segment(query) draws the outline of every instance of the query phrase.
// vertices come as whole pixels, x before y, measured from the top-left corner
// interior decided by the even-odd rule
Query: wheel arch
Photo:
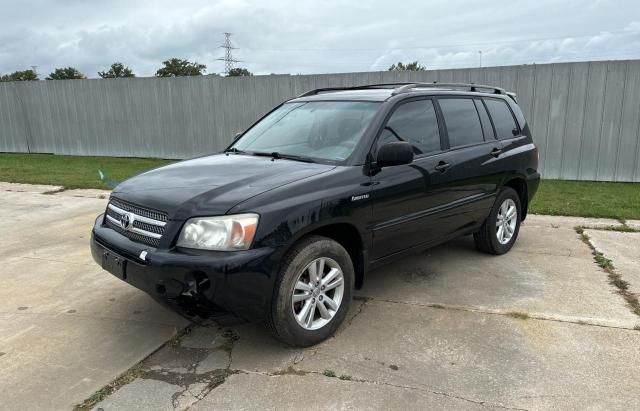
[[[509,187],[515,190],[518,194],[520,201],[522,210],[521,211],[521,221],[524,221],[526,218],[528,213],[529,197],[529,192],[527,183],[525,178],[518,176],[513,176],[508,179],[504,182],[503,187]]]
[[[355,288],[361,288],[363,284],[366,270],[367,253],[364,241],[363,236],[356,226],[351,223],[344,221],[331,221],[320,225],[316,225],[307,228],[296,234],[288,243],[284,251],[284,254],[288,253],[292,247],[302,239],[311,235],[316,235],[326,237],[331,239],[343,246],[350,256],[354,266],[355,282]]]

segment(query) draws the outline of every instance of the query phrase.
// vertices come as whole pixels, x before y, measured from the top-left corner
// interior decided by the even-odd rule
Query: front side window
[[[380,103],[345,101],[333,102],[320,101],[316,102],[302,102],[286,103],[271,113],[244,134],[231,148],[249,152],[271,153],[276,152],[282,155],[292,155],[334,161],[342,161],[350,156],[379,107]]]
[[[497,135],[499,139],[508,139],[513,137],[518,134],[519,130],[510,109],[507,105],[507,103],[501,100],[486,98],[488,99],[484,99],[494,124]]]
[[[385,143],[401,141],[409,142],[413,147],[415,154],[425,154],[440,151],[441,147],[437,118],[433,102],[427,99],[404,103],[395,110],[387,122],[378,141],[378,147]]]
[[[484,141],[482,126],[473,100],[468,98],[443,98],[438,100],[439,104],[441,108],[448,134],[450,147],[453,148],[470,144],[479,143]]]

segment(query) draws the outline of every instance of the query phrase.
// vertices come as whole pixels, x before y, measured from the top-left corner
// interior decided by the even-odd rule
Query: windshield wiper
[[[246,152],[235,147],[232,147],[225,150],[224,153],[232,153],[241,154],[246,153]]]
[[[258,156],[265,156],[270,157],[275,160],[276,159],[287,159],[291,160],[311,163],[315,163],[316,161],[308,157],[282,153],[276,152],[251,152],[251,154]]]

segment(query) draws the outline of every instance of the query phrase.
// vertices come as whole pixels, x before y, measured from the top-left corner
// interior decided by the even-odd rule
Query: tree
[[[175,58],[164,61],[163,62],[164,67],[158,69],[155,75],[158,77],[170,77],[193,76],[198,76],[203,74],[206,69],[206,65],[200,64],[196,62],[190,62],[186,60]]]
[[[418,61],[414,61],[406,64],[399,62],[397,64],[393,64],[389,67],[388,71],[426,71],[426,67],[419,64]]]
[[[250,76],[254,75],[245,68],[234,68],[229,71],[227,75],[228,77],[237,76]]]
[[[85,75],[75,68],[71,67],[64,68],[56,68],[45,80],[58,80],[79,79],[86,79]]]
[[[39,80],[36,72],[31,69],[21,71],[16,71],[10,74],[0,76],[0,82],[21,81],[35,81]]]
[[[114,62],[110,67],[108,71],[97,72],[101,78],[128,78],[135,77],[135,75],[130,68],[119,62]]]

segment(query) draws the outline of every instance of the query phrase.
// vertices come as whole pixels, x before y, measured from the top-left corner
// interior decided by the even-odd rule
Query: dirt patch
[[[411,283],[422,283],[431,281],[438,275],[435,272],[424,268],[414,268],[410,270],[403,272],[401,277],[404,282]]]

